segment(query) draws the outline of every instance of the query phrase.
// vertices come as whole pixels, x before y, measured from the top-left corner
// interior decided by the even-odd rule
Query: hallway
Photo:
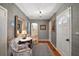
[[[0,35],[0,55],[11,56],[19,56],[17,55],[22,56],[79,56],[79,3],[73,4],[75,3],[0,3],[0,32],[1,30]]]

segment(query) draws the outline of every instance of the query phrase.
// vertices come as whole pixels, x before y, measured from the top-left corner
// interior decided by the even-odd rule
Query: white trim
[[[63,56],[63,55],[58,48],[53,45],[51,41],[49,41],[56,50]]]
[[[71,34],[70,39],[70,57],[72,54],[72,48],[71,50],[72,46],[72,15],[71,10],[72,12],[71,7],[72,6],[69,7],[70,13],[70,36]]]
[[[4,10],[5,12],[4,16],[6,16],[6,19],[4,20],[5,23],[5,20],[6,20],[6,22],[7,22],[7,12],[8,12],[7,9],[0,5],[0,9]],[[7,43],[7,32],[6,32],[6,43]],[[7,31],[7,23],[6,23],[6,31]],[[7,49],[6,49],[6,54],[5,54],[7,56]],[[6,45],[8,45],[6,44]],[[6,47],[7,48],[7,47]]]

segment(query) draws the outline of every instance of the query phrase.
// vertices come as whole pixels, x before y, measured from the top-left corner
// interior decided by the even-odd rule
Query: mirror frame
[[[17,31],[20,30],[18,28],[19,25],[20,27],[19,21],[19,17],[17,16],[15,16],[15,20],[14,24],[15,22],[14,31],[14,36],[17,37],[18,35]],[[23,33],[22,32],[22,25],[23,21],[22,21],[20,29],[21,29],[21,32],[19,31],[19,33]]]

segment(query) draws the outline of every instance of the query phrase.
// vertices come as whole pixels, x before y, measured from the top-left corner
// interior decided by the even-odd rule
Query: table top
[[[26,37],[26,39],[20,39],[20,41],[29,41],[33,39],[30,37]]]

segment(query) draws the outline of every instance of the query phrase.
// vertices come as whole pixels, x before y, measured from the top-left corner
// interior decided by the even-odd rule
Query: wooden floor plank
[[[50,50],[53,52],[51,53],[55,55],[53,56],[61,56],[61,55],[56,49],[50,42],[51,41],[39,41],[39,43],[47,43],[50,48]]]

